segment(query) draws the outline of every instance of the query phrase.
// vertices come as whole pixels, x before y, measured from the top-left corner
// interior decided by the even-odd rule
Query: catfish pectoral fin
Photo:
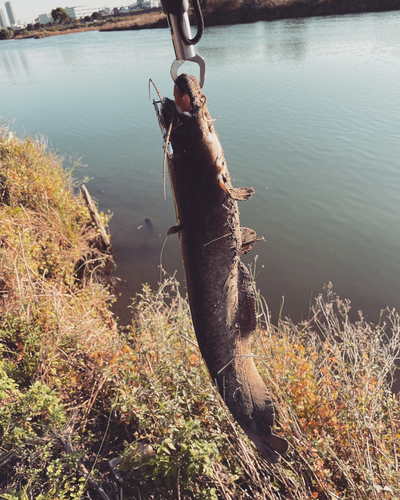
[[[242,244],[240,252],[241,255],[246,254],[249,252],[256,243],[262,240],[264,240],[264,237],[258,237],[254,239],[254,240],[246,242],[246,244]]]
[[[229,190],[229,193],[232,198],[233,199],[237,201],[246,201],[250,199],[254,193],[254,188],[250,187],[245,187],[247,188],[233,188]]]
[[[184,229],[182,224],[177,226],[172,226],[167,232],[167,236],[178,233],[179,232]]]
[[[256,232],[253,230],[249,228],[243,227],[240,228],[241,236],[241,245],[240,254],[247,254],[251,249],[254,245],[256,243],[264,239],[263,237],[257,237]]]

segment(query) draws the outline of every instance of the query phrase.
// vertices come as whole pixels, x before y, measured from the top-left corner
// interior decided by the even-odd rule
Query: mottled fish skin
[[[194,327],[201,352],[213,380],[234,418],[268,461],[275,463],[288,447],[287,441],[271,433],[274,417],[274,409],[266,387],[257,370],[251,351],[251,338],[256,328],[256,304],[249,271],[240,259],[240,255],[248,252],[259,239],[253,231],[247,228],[240,228],[239,214],[237,200],[248,200],[255,191],[251,188],[233,188],[222,148],[203,94],[196,78],[183,74],[175,81],[179,91],[190,97],[190,111],[179,112],[173,100],[163,99],[161,114],[167,128],[173,124],[170,140],[174,152],[167,158],[177,220],[177,230],[179,237]]]

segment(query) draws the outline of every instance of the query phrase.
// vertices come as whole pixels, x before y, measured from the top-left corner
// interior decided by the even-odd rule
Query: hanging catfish
[[[256,305],[249,272],[240,259],[240,255],[248,252],[259,239],[253,230],[240,227],[237,201],[248,200],[254,192],[253,188],[233,188],[222,149],[198,81],[192,76],[182,74],[176,79],[174,91],[175,101],[166,98],[162,101],[160,121],[169,132],[166,145],[169,171],[178,225],[169,230],[169,235],[178,231],[193,323],[199,346],[211,377],[234,418],[268,461],[277,463],[280,454],[286,453],[288,442],[271,432],[274,419],[274,409],[266,387],[256,368],[251,351],[251,339],[256,327]],[[172,151],[168,144],[168,139],[172,146]]]

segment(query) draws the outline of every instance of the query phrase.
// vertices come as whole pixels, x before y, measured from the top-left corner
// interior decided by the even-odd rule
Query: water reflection
[[[248,25],[228,26],[208,29],[205,36],[206,40],[201,43],[201,52],[205,57],[210,58],[218,64],[222,65],[253,62],[257,60],[276,61],[281,62],[286,60],[291,62],[304,60],[307,54],[308,23],[303,19],[296,19],[286,21],[260,22],[255,23],[249,32]],[[230,43],[227,45],[221,37],[221,30]]]
[[[11,50],[9,51],[0,51],[0,77],[3,69],[7,77],[17,77],[22,75],[23,72],[25,75],[30,76],[31,72],[27,57],[23,50]]]
[[[31,75],[31,72],[27,57],[26,56],[25,52],[23,50],[19,50],[18,53],[20,62],[23,69],[26,75],[29,76]]]
[[[300,62],[306,58],[308,47],[307,41],[308,35],[308,24],[305,19],[295,19],[282,22],[260,23],[264,33],[263,39],[267,39],[263,46],[263,53],[267,60],[273,61],[275,60],[280,61],[287,60],[291,62]]]
[[[3,71],[1,70],[4,68],[7,75],[11,77],[14,76],[14,69],[11,62],[12,58],[10,60],[10,54],[7,52],[0,52],[0,75]]]
[[[62,49],[60,50],[61,56],[65,66],[68,67],[72,67],[80,63],[82,59],[83,54],[76,48],[77,49]]]

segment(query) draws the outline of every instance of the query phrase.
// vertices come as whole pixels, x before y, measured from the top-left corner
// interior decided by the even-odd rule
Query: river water
[[[382,13],[288,20],[208,28],[196,50],[206,58],[208,75],[204,89],[212,116],[220,118],[216,125],[235,186],[254,186],[257,192],[250,201],[240,203],[241,222],[266,238],[250,251],[247,263],[257,255],[258,283],[276,322],[284,295],[283,313],[296,321],[307,318],[310,302],[330,280],[339,296],[351,299],[354,311],[361,309],[369,321],[377,322],[381,307],[400,307],[400,255],[400,38],[398,34],[400,12]],[[107,33],[91,32],[43,39],[0,42],[0,113],[20,135],[41,133],[47,137],[50,146],[64,156],[66,165],[79,157],[84,165],[75,175],[92,179],[87,186],[103,211],[113,213],[111,229],[118,267],[116,274],[126,282],[120,291],[118,315],[127,320],[126,306],[145,281],[156,287],[159,276],[160,251],[168,228],[176,223],[170,189],[164,202],[162,182],[162,142],[155,114],[148,96],[148,78],[154,79],[162,95],[172,97],[172,83],[169,74],[173,51],[168,29]],[[177,236],[168,239],[161,259],[168,273],[178,270],[178,278],[183,281]],[[183,68],[189,72],[198,70],[187,63]]]

